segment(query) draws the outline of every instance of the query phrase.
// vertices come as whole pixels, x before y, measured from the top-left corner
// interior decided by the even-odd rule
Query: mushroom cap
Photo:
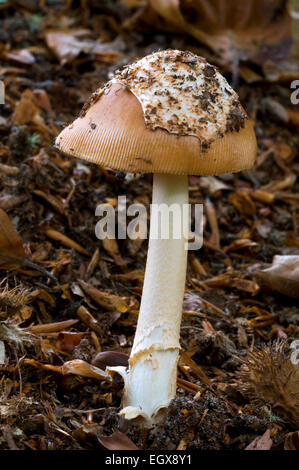
[[[96,91],[84,106],[79,117],[62,131],[56,140],[56,145],[62,152],[91,161],[99,165],[132,173],[142,172],[149,173],[216,175],[251,168],[255,161],[257,146],[252,123],[247,117],[235,93],[220,73],[204,59],[191,53],[172,50],[167,50],[152,54],[127,67],[113,78],[105,87]]]

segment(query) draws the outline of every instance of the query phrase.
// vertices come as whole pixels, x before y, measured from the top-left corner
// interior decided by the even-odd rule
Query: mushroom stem
[[[186,273],[188,246],[187,242],[188,232],[188,181],[187,176],[180,176],[160,174],[154,174],[152,206],[149,244],[142,298],[135,337],[129,361],[129,370],[119,367],[113,369],[122,375],[125,381],[122,415],[127,419],[133,419],[142,416],[149,423],[156,417],[159,410],[168,406],[176,391],[177,365],[180,347],[179,341]],[[169,227],[169,238],[162,239],[168,235],[167,230],[161,234],[166,227]]]

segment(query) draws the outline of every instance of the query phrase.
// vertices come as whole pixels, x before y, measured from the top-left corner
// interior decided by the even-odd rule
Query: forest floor
[[[0,77],[6,84],[5,104],[0,106],[0,206],[9,216],[1,215],[0,234],[1,283],[0,302],[0,449],[95,449],[101,447],[113,449],[155,449],[242,450],[249,446],[265,449],[299,449],[298,374],[290,360],[290,345],[299,337],[298,278],[288,285],[288,266],[278,268],[278,280],[261,274],[263,268],[272,264],[275,255],[299,255],[298,212],[299,178],[298,141],[299,109],[290,102],[290,83],[282,66],[271,79],[257,66],[246,65],[235,85],[244,108],[254,121],[258,145],[257,162],[253,170],[216,177],[189,176],[190,202],[205,204],[204,245],[200,250],[189,254],[182,326],[177,395],[162,423],[148,429],[124,423],[119,416],[123,383],[117,376],[111,383],[98,371],[110,362],[126,361],[126,357],[111,352],[130,353],[138,315],[147,250],[147,240],[98,241],[95,235],[95,207],[102,202],[116,206],[118,196],[126,195],[128,204],[140,201],[148,207],[151,201],[152,175],[139,175],[127,180],[122,174],[62,155],[54,147],[54,140],[61,129],[75,118],[91,93],[106,82],[117,68],[158,49],[172,48],[192,50],[218,65],[212,52],[185,34],[120,27],[131,15],[119,2],[102,2],[102,7],[85,9],[75,2],[73,9],[63,9],[62,1],[50,2],[52,6],[37,8],[33,0],[0,9]],[[12,250],[5,252],[5,234],[9,233]],[[231,82],[232,74],[224,69],[225,77]],[[98,368],[92,377],[91,362]],[[95,356],[109,351],[110,355]]]

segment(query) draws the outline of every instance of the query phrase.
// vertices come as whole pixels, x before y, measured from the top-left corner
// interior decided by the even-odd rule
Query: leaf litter
[[[243,1],[237,16],[232,16],[232,2],[211,1],[212,10],[204,10],[204,1],[139,1],[119,0],[100,6],[95,2],[77,2],[75,6],[60,0],[38,6],[33,2],[3,2],[0,13],[0,78],[6,84],[6,99],[0,113],[0,269],[0,448],[42,450],[77,449],[198,449],[202,450],[245,449],[298,449],[298,372],[290,360],[291,346],[299,335],[298,282],[299,237],[298,230],[299,189],[298,140],[299,111],[291,102],[289,82],[299,76],[298,60],[286,58],[291,39],[290,18],[284,2]],[[168,48],[190,49],[222,68],[228,79],[232,78],[246,110],[254,121],[259,147],[257,163],[253,170],[213,177],[189,176],[190,202],[205,204],[204,244],[202,249],[189,255],[181,337],[182,349],[178,369],[177,396],[171,403],[164,422],[147,430],[125,425],[119,417],[123,383],[118,376],[111,378],[104,372],[107,365],[126,365],[133,340],[142,290],[148,242],[140,240],[113,240],[102,242],[95,238],[95,207],[100,203],[116,204],[118,195],[126,195],[129,203],[141,201],[148,205],[151,199],[152,180],[150,175],[125,178],[120,174],[61,156],[51,145],[64,125],[72,120],[92,91],[104,84],[115,70],[150,52]],[[245,24],[240,28],[243,7],[247,12]],[[223,22],[218,22],[221,7]]]

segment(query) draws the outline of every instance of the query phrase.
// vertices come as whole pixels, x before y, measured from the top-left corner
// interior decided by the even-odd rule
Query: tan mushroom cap
[[[248,118],[245,122],[245,127],[236,132],[227,132],[224,136],[219,138],[206,150],[201,150],[201,144],[199,138],[192,136],[179,136],[158,128],[153,131],[146,127],[141,105],[135,96],[121,85],[113,84],[108,95],[103,94],[97,102],[90,107],[83,118],[79,117],[70,126],[65,128],[57,138],[56,145],[63,152],[92,162],[97,164],[126,172],[135,173],[140,172],[153,173],[215,175],[252,168],[256,157],[257,145],[252,123]]]
[[[132,173],[140,172],[153,173],[214,175],[252,168],[256,157],[257,145],[252,123],[247,117],[238,99],[237,95],[220,73],[203,58],[186,51],[167,50],[155,53],[145,57],[122,70],[102,89],[96,91],[81,112],[80,117],[62,131],[56,140],[56,145],[62,152],[91,161],[99,165]]]

